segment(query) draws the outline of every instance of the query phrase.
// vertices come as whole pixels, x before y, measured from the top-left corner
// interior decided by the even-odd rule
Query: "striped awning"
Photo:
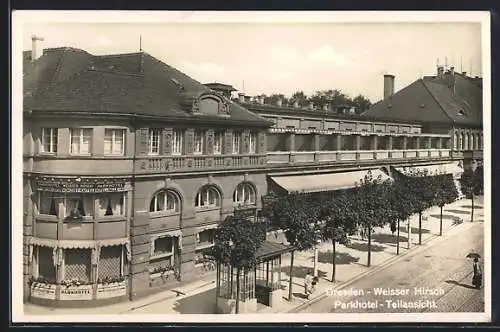
[[[392,179],[380,169],[374,169],[372,170],[368,170],[345,172],[322,174],[298,175],[296,176],[276,176],[271,178],[275,183],[284,189],[289,193],[300,192],[304,193],[339,190],[353,188],[370,172],[374,178],[381,177],[382,180]]]
[[[46,239],[33,237],[30,241],[30,245],[49,247],[53,248],[74,249],[88,249],[95,248],[96,246],[107,247],[105,246],[125,245],[129,243],[129,239],[127,238],[108,239],[98,240],[64,240]]]
[[[445,174],[454,174],[463,173],[464,169],[457,164],[459,163],[448,163],[444,164],[440,164],[426,165],[419,166],[399,167],[394,168],[399,172],[403,174],[408,175],[413,171],[427,171],[430,176],[434,175]]]

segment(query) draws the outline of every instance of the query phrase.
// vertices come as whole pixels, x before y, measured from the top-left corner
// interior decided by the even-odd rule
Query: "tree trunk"
[[[371,265],[371,221],[368,226],[368,253],[367,266],[370,267]]]
[[[332,283],[335,282],[336,268],[336,244],[335,240],[332,240],[332,248],[333,252],[332,265],[332,277],[331,281]]]
[[[241,269],[237,268],[236,273],[236,298],[235,309],[235,313],[237,314],[239,313],[239,309],[240,291],[240,277],[239,279],[240,274],[240,270]]]
[[[439,236],[442,236],[443,230],[443,218],[442,220],[443,214],[443,206],[440,206],[440,223]]]
[[[397,222],[397,255],[399,255],[400,251],[400,220],[398,217]]]
[[[472,189],[471,194],[472,207],[471,212],[471,222],[473,222],[474,218],[473,220],[474,216],[474,194],[473,190],[475,189]]]
[[[294,251],[292,251],[291,254],[290,270],[289,285],[289,289],[288,300],[291,301],[292,301],[293,291],[293,271],[294,255]]]
[[[419,212],[419,245],[423,244],[422,243],[422,212]]]

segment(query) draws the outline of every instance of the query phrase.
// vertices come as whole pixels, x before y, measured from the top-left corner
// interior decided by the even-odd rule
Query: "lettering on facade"
[[[85,181],[77,182],[74,180],[68,181],[66,180],[53,179],[49,180],[37,180],[37,187],[39,191],[45,191],[67,193],[67,192],[78,193],[89,193],[112,192],[120,192],[127,191],[128,189],[124,181],[119,181],[107,182],[89,181]]]

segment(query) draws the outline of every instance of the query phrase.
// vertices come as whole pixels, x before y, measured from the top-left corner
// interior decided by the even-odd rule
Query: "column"
[[[360,136],[359,134],[355,136],[355,144],[356,156],[356,160],[358,160],[360,159],[361,141],[361,134]]]
[[[341,134],[336,134],[336,147],[335,147],[337,152],[336,157],[337,161],[340,161],[341,159],[342,142],[342,138],[343,139]]]
[[[393,148],[393,136],[387,136],[387,145],[386,147],[388,151],[388,158],[392,158],[392,152],[391,152]]]
[[[129,276],[129,289],[130,299],[133,300],[139,297],[149,288],[149,283],[150,277],[148,269],[148,265],[151,251],[151,247],[150,238],[148,234],[149,230],[149,212],[137,212],[137,210],[131,223],[131,258]]]
[[[318,134],[314,134],[314,147],[313,145],[314,151],[320,151],[321,147],[320,146],[320,135]]]
[[[437,140],[437,147],[438,149],[442,149],[442,146],[443,140],[440,136]]]
[[[428,137],[426,141],[426,149],[431,149],[432,147],[432,137]]]
[[[420,137],[418,136],[416,137],[415,138],[415,147],[417,150],[420,149]]]
[[[373,150],[377,150],[378,146],[378,137],[377,135],[373,135],[372,138],[371,145],[371,149]]]
[[[289,153],[290,152],[294,152],[295,150],[295,133],[290,133],[289,132],[287,140],[288,139],[287,145]]]
[[[403,158],[406,158],[407,156],[407,136],[403,136],[401,137],[402,141],[402,146],[403,154]]]

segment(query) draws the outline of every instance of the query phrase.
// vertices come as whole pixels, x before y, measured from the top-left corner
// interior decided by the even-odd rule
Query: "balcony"
[[[314,151],[298,152],[280,151],[267,153],[267,165],[292,164],[324,163],[333,162],[343,162],[356,161],[379,160],[418,159],[425,159],[450,158],[450,149],[426,149],[410,150],[406,150],[367,150],[327,151]]]
[[[148,173],[178,171],[187,171],[223,169],[246,168],[265,167],[266,155],[264,154],[251,154],[249,155],[199,155],[177,156],[154,156],[138,158],[136,166],[136,173]]]

